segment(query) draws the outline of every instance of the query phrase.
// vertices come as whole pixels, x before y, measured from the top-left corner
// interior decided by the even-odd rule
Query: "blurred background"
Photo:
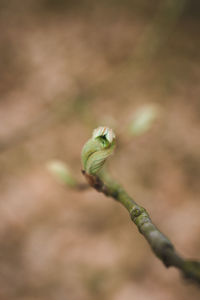
[[[130,219],[127,212],[121,205],[90,188],[83,190],[61,184],[48,170],[53,161],[58,160],[66,164],[73,177],[80,183],[84,183],[81,173],[80,153],[83,145],[91,135],[93,129],[100,125],[113,127],[118,138],[116,153],[108,163],[112,176],[123,185],[136,201],[147,209],[156,225],[172,240],[178,252],[188,258],[200,259],[200,220],[199,216],[200,202],[200,45],[200,2],[196,0],[152,0],[104,0],[100,1],[58,0],[0,0],[0,173],[0,300],[88,300],[92,299],[119,300],[137,299],[172,300],[199,299],[199,290],[191,284],[184,281],[174,268],[166,269],[152,253],[148,245]]]

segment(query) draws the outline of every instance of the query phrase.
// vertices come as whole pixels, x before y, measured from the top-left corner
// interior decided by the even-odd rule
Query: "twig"
[[[152,250],[155,254],[163,263],[167,267],[173,266],[179,269],[183,274],[185,278],[190,279],[200,284],[200,261],[192,261],[183,259],[175,250],[173,245],[169,239],[155,226],[151,220],[147,211],[142,207],[135,202],[126,192],[122,187],[113,181],[106,184],[97,176],[89,175],[82,171],[87,180],[89,184],[99,192],[101,192],[107,196],[111,197],[120,202],[128,211],[132,220],[136,225],[139,231],[145,238],[148,242]]]
[[[106,174],[101,172],[101,169],[106,160],[111,154],[113,151],[115,143],[115,136],[111,129],[104,127],[100,127],[94,130],[92,138],[84,145],[82,152],[82,162],[84,170],[82,172],[89,184],[99,192],[101,192],[107,196],[112,197],[123,205],[128,211],[132,220],[136,225],[139,231],[146,239],[155,255],[161,260],[166,267],[174,266],[180,270],[185,278],[189,279],[199,284],[200,284],[200,261],[185,260],[176,252],[172,243],[153,223],[146,209],[137,204],[127,193],[123,188]]]

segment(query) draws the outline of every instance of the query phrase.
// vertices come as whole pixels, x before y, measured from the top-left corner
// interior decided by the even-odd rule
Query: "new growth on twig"
[[[82,164],[83,168],[82,172],[90,186],[121,203],[128,211],[132,220],[135,224],[140,232],[145,238],[149,244],[153,252],[163,263],[167,267],[173,266],[180,270],[185,278],[190,279],[200,285],[200,261],[186,260],[183,258],[176,252],[174,247],[170,240],[154,225],[147,211],[133,200],[122,187],[107,175],[104,174],[101,170],[109,156],[113,153],[115,145],[115,140],[116,138],[114,132],[110,129],[106,127],[99,127],[93,131],[92,138],[87,141],[82,150]]]

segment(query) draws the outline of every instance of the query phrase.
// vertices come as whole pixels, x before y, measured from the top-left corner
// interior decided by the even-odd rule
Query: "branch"
[[[120,185],[107,176],[106,177],[100,173],[100,169],[107,158],[110,154],[109,147],[113,147],[113,142],[115,135],[111,139],[107,131],[101,127],[95,131],[92,138],[84,146],[82,154],[82,158],[84,169],[82,172],[89,184],[99,192],[101,192],[107,196],[112,197],[123,205],[128,211],[132,220],[136,225],[139,231],[146,239],[155,255],[161,260],[166,267],[174,266],[181,271],[184,277],[200,284],[200,261],[185,260],[176,252],[172,243],[153,223],[147,211],[133,200]],[[102,137],[109,142],[105,147],[105,141],[102,142]],[[110,138],[108,141],[106,135]],[[96,151],[94,150],[96,146]],[[99,136],[97,133],[98,130]]]

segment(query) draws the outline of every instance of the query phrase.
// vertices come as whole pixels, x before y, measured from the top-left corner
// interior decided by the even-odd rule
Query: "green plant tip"
[[[83,148],[82,153],[82,161],[83,169],[87,174],[92,175],[97,175],[99,171],[100,171],[108,157],[112,154],[115,146],[115,135],[112,129],[111,129],[107,127],[100,126],[93,131],[92,138],[87,141]]]
[[[92,137],[94,139],[98,137],[104,137],[110,144],[115,139],[115,135],[112,129],[111,129],[107,127],[103,127],[101,126],[99,127],[95,129],[94,129]]]

